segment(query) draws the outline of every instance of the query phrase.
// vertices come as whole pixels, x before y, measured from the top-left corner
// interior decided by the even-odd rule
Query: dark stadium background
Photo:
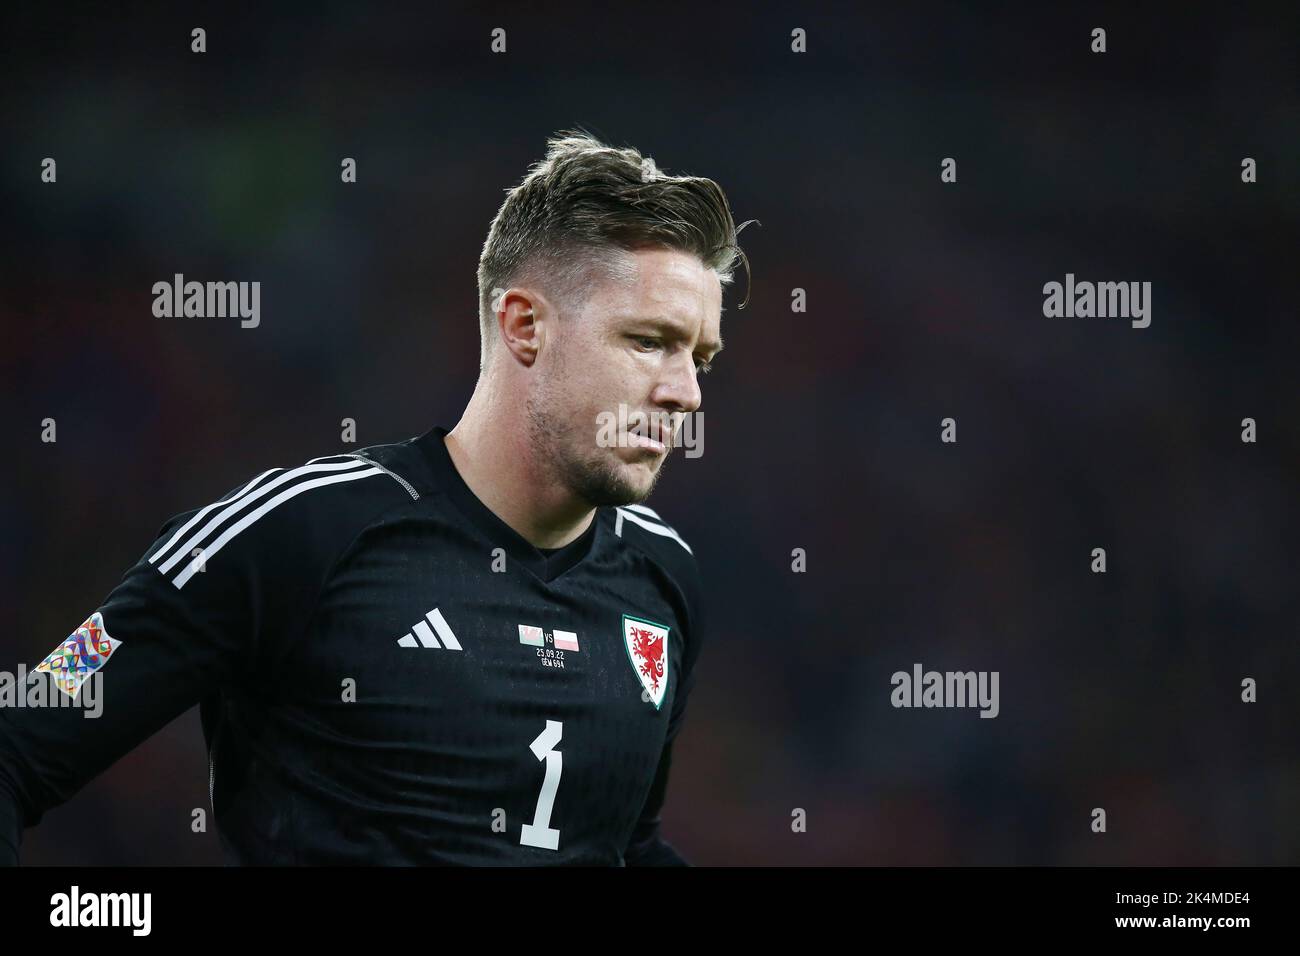
[[[700,864],[1272,864],[1300,862],[1296,611],[1300,391],[1297,387],[1297,25],[1284,6],[1135,11],[1087,5],[1034,12],[907,4],[906,10],[779,6],[329,4],[302,9],[35,5],[4,20],[0,408],[9,461],[0,486],[0,669],[35,663],[95,609],[170,516],[210,501],[258,471],[455,424],[478,371],[475,265],[491,216],[554,131],[576,125],[651,156],[663,170],[712,176],[728,192],[753,268],[749,307],[743,269],[725,300],[726,353],[704,382],[705,455],[674,457],[651,504],[694,545],[708,579],[712,627],[673,773],[664,830],[683,854]],[[219,864],[216,833],[190,834],[190,810],[208,805],[206,760],[195,710],[130,754],[24,837],[23,862],[38,864]],[[889,675],[917,663],[940,670],[999,670],[1001,714],[891,708]],[[153,318],[151,285],[180,271],[188,278],[262,282],[262,322]],[[1079,279],[1152,282],[1153,321],[1043,318],[1041,286],[1070,271]],[[339,183],[342,157],[359,160],[358,184]],[[208,53],[189,53],[191,27],[208,29]],[[1109,53],[1088,52],[1092,27],[1107,28]],[[1089,573],[1091,548],[1107,548],[1109,573]],[[494,26],[508,29],[508,54],[487,51]],[[788,52],[792,27],[808,30],[808,54]],[[38,181],[43,157],[58,159],[58,185]],[[939,182],[940,159],[958,159],[958,184]],[[944,416],[958,419],[958,444],[938,442]],[[1240,442],[1240,420],[1258,420],[1258,444]],[[358,444],[340,443],[342,418],[357,420]],[[1258,183],[1239,181],[1244,156],[1258,160]],[[1258,680],[1259,703],[1239,701],[1245,676]],[[1092,834],[1090,810],[1107,809],[1108,833]],[[793,547],[807,548],[808,572],[790,572]],[[57,419],[57,444],[40,443],[44,417]],[[808,313],[791,314],[794,287],[807,289]],[[791,832],[793,808],[807,810],[807,833]]]

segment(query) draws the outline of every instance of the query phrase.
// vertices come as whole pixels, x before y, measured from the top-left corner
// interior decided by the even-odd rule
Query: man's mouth
[[[626,436],[629,447],[643,448],[663,455],[672,445],[672,430],[664,427],[662,422],[658,421],[652,416],[644,420],[644,424],[635,426],[626,432]]]
[[[629,432],[627,435],[629,446],[647,449],[661,454],[666,451],[666,447],[664,443],[655,438],[633,432]]]

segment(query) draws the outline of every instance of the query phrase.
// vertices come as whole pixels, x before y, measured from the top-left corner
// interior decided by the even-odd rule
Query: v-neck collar
[[[455,466],[444,441],[449,429],[438,424],[416,440],[431,467],[439,485],[467,517],[474,522],[493,544],[503,548],[509,560],[517,562],[542,581],[549,584],[584,558],[589,553],[596,534],[600,516],[598,511],[585,531],[574,541],[558,549],[543,551],[534,546],[483,503],[467,485]]]

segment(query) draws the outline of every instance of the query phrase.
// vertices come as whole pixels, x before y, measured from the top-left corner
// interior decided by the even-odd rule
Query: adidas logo
[[[461,651],[462,647],[438,608],[436,608],[426,613],[426,620],[421,620],[412,627],[412,633],[408,633],[396,641],[400,647],[411,648],[423,647],[429,649],[439,649],[443,647],[450,650]]]

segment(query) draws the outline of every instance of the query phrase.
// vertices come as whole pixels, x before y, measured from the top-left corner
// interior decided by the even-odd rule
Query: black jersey
[[[224,851],[232,864],[626,864],[683,862],[658,833],[673,741],[680,729],[702,639],[702,586],[693,552],[677,533],[646,506],[600,507],[586,533],[565,548],[539,551],[489,510],[459,477],[438,427],[417,438],[264,472],[210,505],[176,516],[90,619],[44,662],[69,694],[94,674],[103,684],[102,716],[88,721],[75,709],[0,708],[0,854],[14,860],[20,832],[139,742],[198,702],[211,763],[211,806]]]

